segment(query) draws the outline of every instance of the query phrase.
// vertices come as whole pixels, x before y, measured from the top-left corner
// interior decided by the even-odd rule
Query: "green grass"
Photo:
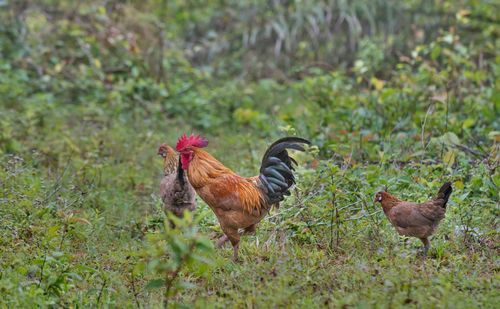
[[[458,166],[453,171],[438,165],[408,166],[402,169],[393,165],[359,165],[340,169],[330,162],[324,162],[315,169],[299,168],[299,184],[293,195],[261,223],[255,236],[243,237],[240,253],[241,263],[232,262],[230,245],[209,254],[210,266],[202,273],[194,266],[183,269],[181,276],[191,287],[173,296],[172,301],[203,307],[268,307],[277,306],[292,307],[331,306],[382,307],[410,305],[418,307],[494,307],[499,298],[497,204],[489,198],[487,168],[484,164]],[[134,267],[143,260],[148,242],[144,235],[158,232],[158,221],[163,221],[156,189],[162,165],[152,152],[132,155],[148,158],[140,163],[127,160],[119,161],[112,157],[88,170],[84,166],[77,169],[73,163],[46,177],[36,167],[36,156],[24,160],[7,156],[2,171],[3,186],[2,214],[3,226],[0,287],[4,296],[1,302],[6,306],[30,306],[34,304],[62,304],[134,306],[161,306],[162,292],[145,288],[146,283],[155,277],[155,273],[146,269],[134,274]],[[423,260],[418,254],[422,244],[413,238],[406,243],[395,232],[373,201],[373,195],[379,184],[387,184],[392,192],[403,198],[422,201],[435,194],[443,178],[457,181],[470,176],[469,185],[461,189],[456,186],[448,207],[447,215],[433,239],[429,258]],[[201,201],[195,215],[199,218],[199,233],[213,238],[220,229],[211,210]],[[476,227],[477,231],[463,234],[456,228],[462,225]],[[335,207],[339,209],[338,217],[334,216],[331,195],[333,187],[336,193]],[[115,178],[109,177],[122,171],[124,176]],[[128,169],[135,163],[140,165],[135,169]],[[42,265],[44,276],[39,284]],[[303,165],[310,159],[306,155]]]
[[[438,1],[432,6],[424,1],[337,1],[333,10],[327,0],[313,6],[303,1],[280,2],[269,9],[268,1],[223,1],[202,6],[192,1],[105,1],[86,1],[75,7],[69,1],[51,1],[0,4],[0,308],[65,307],[155,308],[159,307],[236,308],[300,307],[361,308],[496,308],[500,298],[499,252],[500,120],[498,34],[494,3],[490,1]],[[192,132],[204,135],[211,141],[207,150],[233,170],[247,177],[256,175],[265,147],[281,136],[296,135],[310,139],[314,145],[305,153],[298,153],[297,185],[279,209],[275,209],[260,223],[256,235],[242,237],[239,263],[233,263],[231,247],[215,250],[211,244],[222,233],[214,213],[200,200],[194,216],[176,223],[179,228],[169,229],[158,194],[163,165],[156,152],[160,143],[174,144],[181,134]],[[427,260],[420,257],[421,241],[399,237],[373,199],[376,192],[385,187],[401,199],[421,202],[433,197],[444,181],[451,181],[454,187],[445,217],[431,241],[432,246]],[[254,32],[256,44],[246,44]],[[310,34],[315,23],[320,31]]]

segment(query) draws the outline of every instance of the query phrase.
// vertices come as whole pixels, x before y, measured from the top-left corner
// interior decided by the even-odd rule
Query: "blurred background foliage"
[[[310,138],[315,146],[302,160],[308,164],[302,173],[305,198],[298,194],[280,214],[263,223],[262,234],[277,242],[282,232],[290,237],[298,260],[323,260],[322,248],[334,238],[329,238],[330,192],[339,189],[339,203],[345,203],[344,225],[336,231],[345,237],[354,229],[360,233],[351,240],[362,244],[373,238],[380,247],[388,233],[377,228],[383,217],[366,206],[377,186],[388,185],[395,189],[408,189],[407,197],[418,198],[432,194],[444,177],[451,177],[458,191],[455,205],[467,204],[467,213],[453,213],[444,230],[466,229],[468,237],[481,226],[482,242],[469,250],[487,250],[490,261],[498,236],[498,171],[500,132],[499,4],[493,0],[328,0],[310,1],[160,0],[124,1],[0,0],[0,153],[1,159],[0,234],[4,253],[0,258],[0,293],[12,296],[9,305],[92,304],[107,303],[134,306],[155,298],[155,292],[144,292],[143,286],[163,286],[146,273],[143,259],[149,255],[159,262],[150,268],[168,265],[156,243],[142,244],[144,235],[163,226],[156,191],[162,163],[154,156],[159,142],[174,143],[179,134],[192,131],[209,136],[211,152],[236,171],[246,175],[255,173],[266,145],[274,138],[291,133]],[[196,303],[195,295],[216,289],[220,282],[255,276],[251,270],[232,266],[230,274],[213,271],[195,293],[184,295],[180,302]],[[219,231],[213,216],[204,204],[199,211],[203,233]],[[363,254],[372,255],[379,247],[370,245],[356,249],[344,242],[344,250],[368,250]],[[377,299],[379,290],[366,288],[364,297]],[[175,238],[169,230],[156,238],[167,242]],[[201,271],[194,270],[194,277],[184,276],[199,286]],[[232,296],[208,293],[214,302]],[[349,302],[349,296],[337,295],[337,305]],[[485,262],[479,270],[492,274],[492,266]],[[313,258],[299,248],[303,245],[312,247]],[[455,242],[446,250],[464,251]],[[247,252],[263,250],[249,246]],[[442,258],[443,246],[435,254]],[[216,268],[225,262],[216,259]]]
[[[322,147],[341,135],[339,131],[363,136],[376,144],[401,132],[418,140],[425,115],[428,130],[415,145],[425,145],[428,138],[445,132],[448,126],[458,137],[476,141],[487,148],[487,133],[498,130],[498,56],[498,38],[497,5],[492,1],[333,1],[83,1],[3,1],[1,8],[1,68],[3,106],[7,113],[26,115],[20,123],[3,123],[2,150],[8,152],[19,150],[21,140],[55,114],[71,113],[71,124],[95,122],[111,114],[130,127],[145,122],[178,124],[218,135],[228,130],[251,131],[266,138],[276,126],[292,125],[302,135],[314,137]],[[108,126],[117,124],[109,121],[98,125]]]

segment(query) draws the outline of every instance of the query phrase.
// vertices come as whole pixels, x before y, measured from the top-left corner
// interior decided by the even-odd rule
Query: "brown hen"
[[[424,256],[426,256],[430,246],[429,238],[435,231],[440,221],[445,217],[446,205],[452,192],[451,182],[446,182],[440,189],[437,195],[434,199],[424,203],[418,203],[402,201],[388,193],[384,191],[377,192],[375,198],[375,202],[380,202],[386,216],[400,235],[420,238],[424,245]]]

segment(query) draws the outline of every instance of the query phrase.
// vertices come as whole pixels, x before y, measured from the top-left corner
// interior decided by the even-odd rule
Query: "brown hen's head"
[[[375,194],[375,202],[377,202],[381,203],[381,205],[385,213],[386,213],[400,202],[401,202],[399,199],[385,191],[380,191]]]
[[[385,191],[380,191],[375,194],[375,202],[379,202],[381,205],[384,212],[385,213],[386,213],[401,202],[399,199]]]
[[[373,202],[378,202],[382,203],[384,201],[390,200],[394,200],[395,198],[387,192],[385,191],[378,191],[375,196],[375,201]]]

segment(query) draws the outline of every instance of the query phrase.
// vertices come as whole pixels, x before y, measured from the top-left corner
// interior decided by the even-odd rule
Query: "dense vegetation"
[[[199,307],[320,307],[387,307],[409,305],[416,307],[493,307],[500,301],[499,250],[500,73],[499,6],[494,0],[445,0],[197,1],[165,0],[117,1],[7,0],[0,3],[0,307],[91,306],[139,307],[183,304]],[[155,152],[160,142],[174,143],[183,132],[202,133],[211,141],[207,150],[241,175],[256,175],[264,148],[276,138],[289,134],[310,138],[314,146],[305,154],[297,154],[299,179],[294,194],[260,224],[257,235],[243,238],[240,251],[241,263],[232,263],[230,249],[214,250],[211,242],[221,231],[214,215],[201,200],[195,214],[177,223],[178,229],[167,228],[157,191],[163,164]],[[402,241],[373,200],[374,193],[384,187],[402,199],[425,201],[448,179],[455,186],[445,218],[434,237],[430,255],[425,261],[416,255],[421,245],[418,240]]]

